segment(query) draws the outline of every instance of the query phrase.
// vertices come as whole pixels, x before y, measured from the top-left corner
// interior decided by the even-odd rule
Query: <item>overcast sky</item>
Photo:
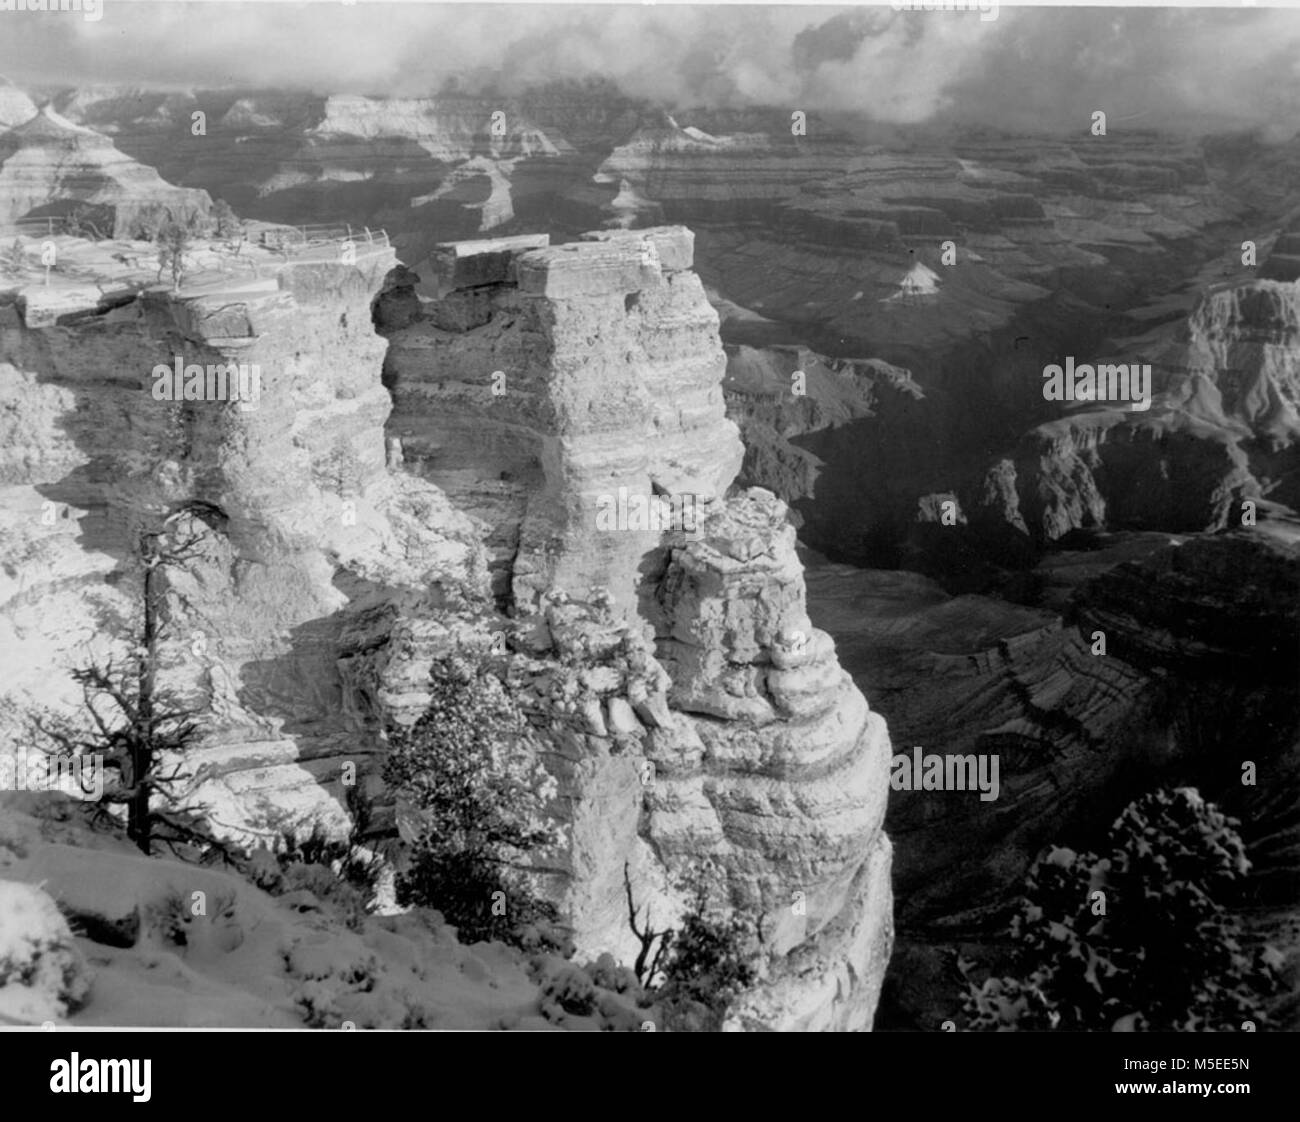
[[[843,8],[631,5],[458,5],[362,3],[207,3],[104,0],[103,18],[93,23],[74,13],[0,12],[0,72],[21,86],[108,84],[178,87],[307,87],[317,91],[420,95],[434,92],[451,74],[476,82],[491,73],[509,92],[553,77],[601,74],[615,78],[626,92],[681,105],[765,104],[804,110],[855,109],[887,122],[914,123],[946,116],[1004,127],[1073,128],[1096,108],[1143,126],[1267,127],[1280,139],[1300,129],[1300,10],[1269,8],[1195,9],[1033,9],[1001,7],[994,21],[971,11],[896,13],[887,6],[845,12]]]

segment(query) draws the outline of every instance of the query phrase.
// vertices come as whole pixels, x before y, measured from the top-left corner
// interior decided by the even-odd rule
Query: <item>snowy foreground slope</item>
[[[139,855],[120,835],[92,828],[81,805],[59,794],[0,794],[0,1024],[33,1024],[261,1027],[388,1028],[637,1031],[658,1016],[655,1007],[638,1007],[636,980],[607,960],[585,970],[543,950],[531,955],[496,942],[462,946],[437,912],[359,917],[329,893],[339,882],[321,865],[314,886],[271,895],[235,873]]]

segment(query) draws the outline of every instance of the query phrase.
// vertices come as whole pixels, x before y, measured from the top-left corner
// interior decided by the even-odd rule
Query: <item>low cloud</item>
[[[0,70],[26,88],[94,84],[176,88],[273,87],[410,96],[432,94],[454,75],[467,90],[492,83],[507,95],[554,78],[612,77],[626,93],[673,105],[770,105],[810,111],[853,111],[886,123],[979,122],[1001,128],[1085,129],[1094,108],[1144,127],[1264,127],[1290,135],[1300,122],[1300,11],[1281,9],[1000,8],[997,20],[982,20],[978,11],[895,12],[887,5],[871,8],[602,5],[493,5],[140,2],[107,0],[102,21],[90,23],[65,13],[0,13]]]

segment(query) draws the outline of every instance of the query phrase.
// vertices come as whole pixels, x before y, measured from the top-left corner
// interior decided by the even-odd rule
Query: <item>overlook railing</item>
[[[65,233],[69,224],[66,216],[46,216],[33,218],[21,218],[8,223],[0,223],[0,237],[7,236],[42,237]]]
[[[354,228],[349,224],[312,224],[261,230],[259,241],[260,246],[280,251],[301,252],[329,245],[337,245],[350,242],[358,246],[388,248],[391,244],[385,229],[373,230],[368,227]]]
[[[300,253],[330,245],[339,245],[351,242],[359,248],[390,248],[391,242],[385,229],[355,228],[348,224],[309,224],[261,229],[254,244],[281,252]],[[0,237],[9,236],[41,237],[67,233],[74,225],[67,215],[20,218],[7,223],[0,223]]]
[[[392,247],[387,233],[384,229],[354,228],[348,224],[319,224],[275,227],[229,236],[200,238],[182,254],[184,262],[182,288],[244,284],[250,281],[272,281],[286,262],[314,254],[355,264],[355,257],[343,256],[349,246],[354,255]],[[6,247],[5,237],[23,236],[33,240],[71,232],[77,228],[64,217],[46,216],[38,218],[24,218],[0,226],[0,250]],[[16,267],[20,273],[45,274],[48,285],[51,273],[65,280],[83,280],[93,284],[101,278],[92,266],[62,260],[44,269],[33,258]],[[132,271],[155,272],[157,284],[168,280],[168,272],[152,248],[132,249],[123,248],[112,256]],[[268,250],[280,256],[280,262],[261,254],[243,252],[245,248]]]

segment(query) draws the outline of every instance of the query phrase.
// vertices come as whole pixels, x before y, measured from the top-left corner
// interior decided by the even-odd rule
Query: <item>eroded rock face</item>
[[[401,440],[405,461],[490,525],[498,592],[510,592],[520,618],[504,658],[560,783],[559,812],[569,828],[568,850],[547,865],[555,890],[573,916],[579,948],[636,952],[627,924],[623,871],[628,869],[636,899],[663,924],[682,909],[671,884],[700,858],[712,859],[719,897],[759,915],[774,959],[765,981],[733,1011],[733,1028],[821,1029],[869,1027],[891,939],[888,843],[882,832],[890,745],[884,725],[837,663],[833,643],[807,616],[794,532],[784,503],[761,488],[724,498],[741,462],[734,427],[721,416],[722,355],[714,315],[690,271],[690,233],[673,227],[603,233],[569,246],[518,249],[512,264],[502,261],[503,242],[481,243],[487,261],[471,265],[472,245],[442,253],[444,298],[393,334],[386,374],[396,404],[388,430]],[[410,660],[376,669],[391,696],[419,696],[420,669],[454,639],[426,634]],[[659,498],[670,515],[682,495],[692,496],[691,517],[647,528],[631,515],[636,497]],[[602,502],[625,491],[627,517]],[[505,392],[492,395],[492,374],[504,375]],[[457,275],[484,282],[457,287]],[[615,525],[596,519],[613,509]]]
[[[753,347],[741,344],[727,346],[727,373],[724,385],[728,416],[739,425],[746,451],[741,480],[772,489],[789,504],[815,497],[820,482],[823,491],[830,483],[820,479],[823,460],[796,441],[802,436],[836,428],[861,418],[878,418],[881,433],[870,442],[878,446],[908,425],[897,413],[897,404],[923,402],[924,393],[906,370],[880,360],[834,359],[800,346]],[[871,497],[858,485],[860,509],[888,485],[885,478],[874,479]],[[838,510],[827,516],[828,522],[839,517]],[[816,505],[808,503],[805,508],[816,514]]]
[[[8,222],[40,212],[47,206],[75,200],[92,207],[105,235],[135,236],[145,223],[172,220],[182,223],[207,214],[212,204],[206,191],[172,186],[151,167],[136,162],[117,149],[108,137],[69,121],[48,106],[0,136],[0,221]]]
[[[540,880],[571,917],[580,953],[635,956],[623,877],[660,928],[680,914],[679,876],[708,857],[717,899],[758,914],[771,959],[762,982],[733,1009],[732,1028],[869,1028],[891,940],[888,842],[881,830],[887,787],[889,736],[806,613],[803,579],[785,504],[762,489],[727,497],[743,456],[735,427],[724,418],[718,321],[693,271],[687,229],[603,232],[568,246],[490,244],[438,255],[442,300],[422,304],[387,250],[285,260],[254,281],[185,293],[69,294],[59,315],[34,316],[21,295],[3,311],[3,383],[15,438],[4,445],[7,579],[0,586],[9,732],[29,700],[76,706],[61,681],[98,625],[85,617],[85,597],[118,614],[129,611],[136,576],[129,561],[136,530],[169,511],[211,531],[200,556],[171,582],[174,633],[165,646],[166,682],[205,712],[195,797],[220,829],[242,840],[314,820],[341,830],[344,766],[377,771],[385,726],[416,720],[426,705],[430,663],[468,649],[495,666],[520,701],[556,790],[550,810],[565,829],[555,852],[536,855]],[[186,362],[258,364],[262,388],[258,403],[155,400],[153,368],[180,355]],[[384,372],[370,304],[392,338]]]
[[[133,561],[137,532],[176,512],[208,538],[193,564],[171,575],[165,684],[205,713],[205,741],[194,757],[195,801],[208,807],[213,823],[239,840],[320,818],[335,830],[342,826],[343,764],[355,763],[363,778],[378,745],[344,703],[337,664],[358,629],[353,617],[392,609],[393,602],[442,602],[450,588],[484,589],[486,573],[474,526],[426,482],[388,470],[381,430],[391,404],[377,376],[384,346],[370,325],[369,302],[394,264],[391,249],[361,251],[352,265],[324,256],[262,262],[263,276],[171,294],[164,289],[117,293],[108,302],[95,289],[59,323],[33,319],[24,288],[0,325],[0,375],[5,453],[0,458],[4,553],[0,585],[0,633],[6,697],[0,720],[6,747],[22,743],[22,714],[35,705],[78,711],[69,668],[123,653],[140,600],[140,575]],[[171,367],[179,357],[184,365],[258,368],[260,391],[256,401],[158,400],[155,366]],[[75,260],[76,246],[65,239],[60,256]]]
[[[1269,501],[1293,507],[1299,497],[1292,479],[1300,422],[1300,285],[1261,279],[1208,292],[1181,327],[1181,336],[1146,343],[1159,360],[1152,370],[1154,401],[1149,411],[1134,412],[1125,404],[1080,409],[1030,432],[1013,454],[990,469],[980,500],[988,516],[1022,528],[1039,541],[1054,541],[1077,529],[1156,527],[1176,532],[1214,531],[1240,522],[1243,501]]]
[[[459,506],[487,522],[498,596],[529,608],[553,585],[581,593],[600,583],[624,606],[635,602],[641,578],[638,565],[662,537],[665,506],[685,521],[723,492],[735,476],[743,453],[734,426],[725,419],[720,382],[726,361],[717,337],[717,318],[690,266],[692,234],[681,227],[660,232],[534,249],[521,238],[480,243],[481,253],[444,252],[439,283],[448,293],[410,326],[392,332],[384,372],[395,406],[386,431],[400,441],[407,469],[438,485]]]
[[[889,848],[880,827],[885,810],[890,749],[886,726],[839,665],[831,637],[813,627],[806,614],[803,575],[785,505],[762,489],[751,489],[709,517],[700,540],[677,547],[659,588],[658,652],[674,683],[668,699],[688,716],[692,737],[650,748],[662,779],[649,799],[649,836],[671,870],[685,867],[703,849],[722,863],[734,902],[763,916],[766,938],[779,960],[764,990],[733,1012],[737,1024],[759,1023],[782,1029],[867,1027],[880,983],[873,967],[887,961],[890,938]]]

